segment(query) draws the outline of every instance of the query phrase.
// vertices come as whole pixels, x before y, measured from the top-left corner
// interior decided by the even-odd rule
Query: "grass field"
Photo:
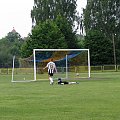
[[[120,120],[120,72],[105,72],[103,73],[92,73],[91,78],[89,79],[82,79],[78,80],[80,84],[68,85],[57,85],[55,80],[55,85],[49,85],[49,81],[22,83],[11,83],[11,76],[5,75],[0,75],[0,120]]]

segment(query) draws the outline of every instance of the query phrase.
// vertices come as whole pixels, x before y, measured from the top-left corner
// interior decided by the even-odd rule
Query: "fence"
[[[113,71],[117,71],[115,72],[120,71],[120,65],[104,65],[102,66],[91,66],[91,72],[102,72]],[[6,75],[4,74],[8,75],[6,74],[11,75],[12,73],[12,68],[0,68],[0,75],[3,75],[1,74]],[[28,72],[30,70],[27,70],[27,74]],[[16,68],[14,69],[18,69],[20,68]],[[28,67],[28,69],[29,69],[29,68]],[[30,67],[30,69],[31,69],[31,68]]]
[[[112,71],[117,71],[115,72],[120,71],[120,65],[104,65],[102,66],[91,66],[91,72],[99,72]]]

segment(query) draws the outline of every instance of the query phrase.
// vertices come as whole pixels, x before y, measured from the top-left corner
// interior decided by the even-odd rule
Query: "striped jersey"
[[[54,62],[49,62],[47,65],[49,74],[50,73],[54,73],[54,70],[56,70],[56,66]]]

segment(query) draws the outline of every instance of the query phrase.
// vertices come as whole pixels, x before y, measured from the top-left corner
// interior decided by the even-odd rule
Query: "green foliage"
[[[59,14],[55,20],[55,22],[61,31],[65,38],[65,40],[69,49],[71,48],[71,49],[79,47],[77,45],[76,32],[73,32],[73,30],[72,26],[68,20],[64,17],[60,15]]]
[[[115,51],[111,48],[113,48],[113,35],[115,36],[114,40],[115,42],[115,46],[117,58],[117,63],[120,63],[119,60],[120,62],[120,50],[118,46],[118,45],[120,42],[119,35],[120,37],[120,27],[119,12],[119,8],[120,4],[119,0],[105,0],[107,1],[101,0],[90,0],[87,2],[87,6],[85,10],[84,11],[84,21],[85,29],[87,37],[88,37],[91,30],[91,34],[94,30],[101,31],[103,34],[104,39],[104,43],[108,43],[107,46],[106,53],[108,53],[107,57],[108,56],[110,56],[109,53],[110,49],[112,51],[111,54],[111,58],[108,58],[108,63],[107,61],[101,63],[107,64],[113,64],[113,61],[110,62],[109,60],[112,60],[113,58],[113,51]],[[106,47],[105,45],[104,47],[102,42],[100,43],[98,42],[97,45],[101,50],[105,48]],[[96,41],[98,41],[99,40],[97,38]],[[98,55],[102,57],[104,57],[100,55],[100,54]],[[93,46],[92,44],[91,42],[91,46]],[[90,45],[90,43],[88,40],[87,43],[88,41]],[[97,64],[97,59],[96,62]],[[94,50],[94,47],[93,48]]]
[[[106,40],[106,38],[105,38],[103,33],[97,30],[90,30],[92,31],[88,32],[87,36],[85,38],[85,44],[86,48],[89,48],[90,49],[91,61],[91,65],[97,65],[106,64],[110,64],[114,62],[112,62],[113,60],[113,54],[111,46],[112,46],[110,40]]]
[[[77,8],[76,0],[34,0],[34,4],[33,9],[31,12],[31,15],[33,23],[39,24],[39,22],[42,22],[47,20],[48,19],[56,19],[57,17],[57,15],[61,15],[65,17],[65,19],[66,17],[68,21],[71,22],[72,25],[73,23],[76,19],[77,15],[76,17],[76,6]]]
[[[12,67],[12,55],[10,53],[9,54],[7,50],[2,51],[4,50],[0,50],[0,67],[4,67],[2,68],[7,67]]]
[[[8,41],[13,42],[16,40],[22,40],[22,39],[19,33],[15,32],[9,32],[6,37]]]
[[[85,45],[85,37],[82,35],[77,34],[76,36],[77,38],[77,44],[80,49],[84,48],[82,49],[84,49]]]
[[[32,53],[33,49],[37,48],[38,49],[45,49],[60,48],[68,48],[67,44],[65,40],[64,36],[56,24],[56,23],[50,20],[48,20],[44,22],[41,22],[33,28],[32,33],[30,36],[30,37],[22,47],[22,57],[29,57]]]
[[[119,4],[118,0],[105,0],[107,1],[101,0],[91,0],[93,1],[88,1],[88,3],[85,11],[84,12],[85,21],[84,22],[86,30],[86,32],[90,32],[88,31],[92,29],[97,29],[103,32],[104,32],[104,33],[107,37],[111,37],[113,33],[116,33],[117,35],[118,31],[117,31],[119,24],[119,11],[118,13],[119,9]]]
[[[18,57],[20,56],[20,48],[23,43],[23,41],[19,34],[17,33],[9,32],[7,36],[6,37],[1,39],[0,42],[0,67],[12,67],[12,59],[13,55],[17,55],[15,56]]]

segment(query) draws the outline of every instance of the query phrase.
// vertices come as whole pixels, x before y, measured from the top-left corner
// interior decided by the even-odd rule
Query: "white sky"
[[[32,22],[31,15],[30,15],[34,4],[34,0],[0,0],[0,40],[3,36],[4,38],[7,34],[8,33],[12,31],[13,27],[14,27],[17,32],[23,37],[26,37],[31,31]],[[77,0],[78,2],[77,1],[78,6],[77,10],[80,11],[83,9],[81,8],[85,8],[87,1],[88,0]]]

